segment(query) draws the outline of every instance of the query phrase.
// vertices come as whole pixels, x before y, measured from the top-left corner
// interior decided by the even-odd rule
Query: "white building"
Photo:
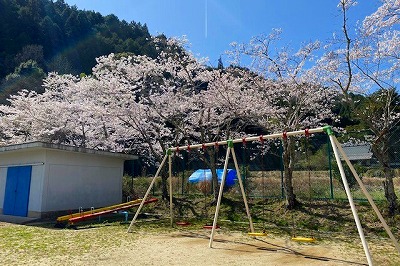
[[[84,208],[99,207],[122,203],[122,186],[123,166],[125,160],[136,160],[138,156],[114,153],[76,147],[38,142],[27,143],[0,147],[0,220],[5,220],[12,217],[39,218],[53,212],[64,211],[71,211],[76,212],[80,207]]]

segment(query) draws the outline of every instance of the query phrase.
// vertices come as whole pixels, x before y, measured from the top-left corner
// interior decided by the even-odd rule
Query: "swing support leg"
[[[330,134],[329,136],[335,156],[336,160],[341,176],[344,187],[350,204],[353,215],[357,228],[360,237],[364,250],[368,263],[368,265],[372,266],[373,265],[372,260],[367,242],[366,241],[364,234],[354,202],[351,193],[345,174],[340,158],[337,146],[333,135]]]
[[[220,207],[221,200],[222,198],[223,190],[225,182],[228,164],[228,162],[231,150],[232,149],[228,148],[226,154],[224,166],[221,183],[220,185],[217,203],[216,209],[213,222],[213,225],[210,237],[209,248],[212,248],[213,240],[215,233],[217,223]]]
[[[168,161],[169,168],[168,166],[169,176],[169,185],[170,203],[170,222],[172,228],[173,226],[174,219],[173,212],[173,204],[172,181],[172,159],[170,153],[168,156],[169,162]]]
[[[383,226],[393,243],[399,254],[400,254],[400,249],[399,245],[397,241],[386,222],[372,198],[356,171],[354,167],[351,163],[340,144],[336,138],[333,138],[334,143],[335,141],[336,146],[343,157],[343,158],[350,169],[353,175],[357,181],[364,194],[367,198],[370,204],[381,222]]]
[[[254,229],[253,224],[250,213],[246,197],[243,184],[242,182],[238,164],[232,141],[228,141],[228,147],[225,159],[223,173],[219,191],[217,204],[211,233],[210,238],[209,247],[212,248],[213,241],[218,218],[223,191],[224,186],[227,172],[228,162],[230,157],[230,153],[232,153],[232,156],[238,176],[238,180],[240,187],[242,195],[246,210],[246,213],[249,221],[251,232],[254,233]]]
[[[248,219],[251,233],[254,233],[254,228],[248,205],[244,188],[240,173],[239,168],[237,161],[236,155],[233,146],[231,149],[232,156],[235,166],[236,171],[238,176],[238,180],[241,191],[241,192],[245,206],[246,212]]]
[[[138,216],[145,202],[145,201],[150,193],[151,190],[154,185],[156,178],[159,174],[160,173],[162,168],[163,168],[167,158],[170,155],[166,154],[163,159],[159,167],[150,184],[135,214],[128,228],[127,232],[130,233],[133,225],[135,223]]]

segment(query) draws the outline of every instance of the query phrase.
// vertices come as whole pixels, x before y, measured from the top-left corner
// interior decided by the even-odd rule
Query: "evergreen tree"
[[[12,90],[5,85],[11,82],[5,79],[6,75],[15,74],[15,69],[30,60],[34,60],[38,66],[46,72],[72,73],[70,74],[90,73],[96,62],[95,58],[112,53],[132,53],[136,55],[147,55],[155,59],[162,49],[156,50],[155,44],[149,32],[146,24],[142,25],[141,23],[121,21],[114,15],[102,16],[99,12],[77,10],[76,6],[70,6],[62,0],[53,1],[49,0],[0,0],[0,92],[4,91],[0,96],[0,101],[4,102],[8,95],[5,91],[12,91],[17,90],[16,84],[21,84],[20,82],[14,83]],[[38,80],[33,83],[38,83],[43,78],[38,74]]]
[[[222,69],[220,70],[224,69],[224,68],[221,56],[220,56],[218,60],[217,70],[218,69]]]

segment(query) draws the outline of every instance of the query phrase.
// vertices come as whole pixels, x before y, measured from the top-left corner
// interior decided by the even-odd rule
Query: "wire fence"
[[[330,145],[329,138],[326,134],[316,134],[308,137],[296,137],[292,139],[292,145],[290,162],[285,165],[290,165],[290,169],[284,168],[282,140],[280,139],[234,145],[242,179],[248,197],[259,198],[285,198],[284,175],[291,171],[294,193],[298,199],[319,200],[334,199],[338,200],[347,199],[335,158]],[[200,150],[187,152],[183,151],[173,155],[173,194],[178,195],[203,195],[212,194],[213,190],[212,182],[206,180],[195,183],[189,182],[189,178],[196,170],[209,168],[205,161],[209,161],[214,156],[218,170],[223,168],[226,151],[226,147],[207,147],[213,150],[208,152]],[[383,183],[384,178],[382,166],[372,151],[371,143],[360,137],[360,132],[337,135],[346,154],[362,179],[364,184],[374,200],[385,200]],[[392,137],[389,143],[388,156],[390,160],[391,171],[397,195],[400,195],[400,152],[400,134]],[[345,166],[346,177],[351,189],[352,195],[355,200],[367,200],[347,166]],[[152,178],[132,178],[130,186],[139,196],[144,194]],[[225,192],[240,196],[240,191],[237,181],[235,186],[225,188]],[[153,189],[153,194],[162,194],[161,178],[158,178]],[[232,158],[228,165],[228,169],[235,169]]]

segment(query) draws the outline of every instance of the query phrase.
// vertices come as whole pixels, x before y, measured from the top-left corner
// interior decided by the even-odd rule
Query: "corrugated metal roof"
[[[367,160],[372,159],[373,155],[373,154],[371,151],[371,149],[370,144],[360,144],[358,145],[342,145],[342,147],[347,156],[348,156],[349,160]]]

